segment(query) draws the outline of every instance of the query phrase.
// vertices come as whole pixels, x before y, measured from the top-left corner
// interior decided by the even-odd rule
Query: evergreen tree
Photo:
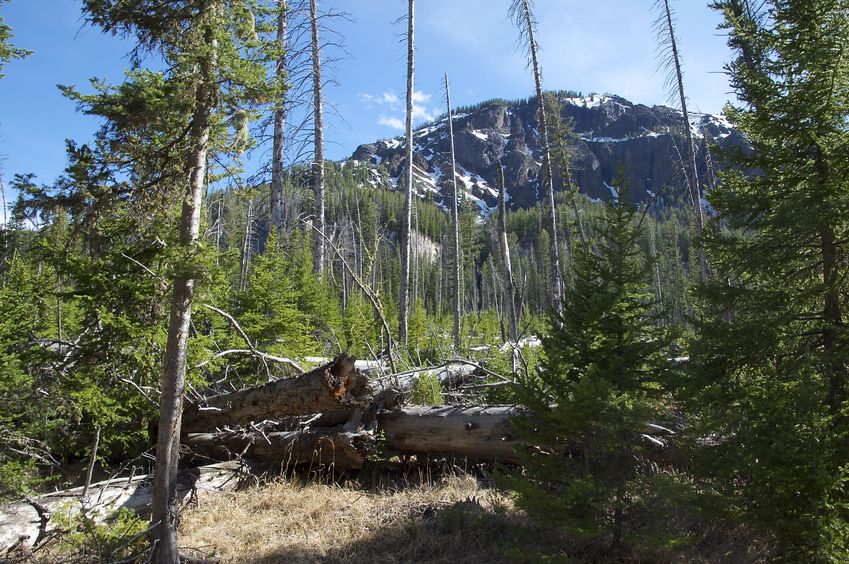
[[[623,551],[628,541],[650,543],[664,532],[653,517],[663,475],[655,472],[651,456],[657,440],[647,434],[649,426],[665,417],[670,404],[665,388],[671,369],[668,360],[671,335],[657,324],[647,283],[647,268],[636,243],[639,235],[634,220],[634,210],[622,200],[608,203],[597,239],[598,251],[580,244],[575,255],[574,284],[565,294],[563,314],[551,316],[550,334],[544,341],[543,372],[522,377],[517,395],[534,417],[515,420],[517,435],[542,448],[535,454],[521,452],[525,469],[508,477],[505,483],[518,493],[519,504],[544,523],[563,527],[568,531]]]
[[[307,315],[297,308],[298,293],[287,274],[289,268],[286,251],[278,242],[276,233],[272,232],[267,239],[265,253],[256,257],[252,263],[251,269],[246,290],[239,292],[236,296],[237,305],[236,316],[240,324],[256,347],[264,351],[292,358],[302,357],[314,351],[316,345],[309,335]]]
[[[256,0],[183,0],[165,3],[154,0],[127,2],[119,0],[85,0],[84,8],[87,19],[107,32],[134,37],[140,50],[156,50],[166,61],[169,81],[178,95],[172,102],[182,105],[191,117],[185,136],[186,146],[177,157],[185,173],[173,185],[181,195],[181,209],[172,288],[172,304],[162,381],[162,386],[151,536],[154,541],[154,559],[163,562],[179,561],[176,543],[176,511],[172,505],[175,495],[182,400],[187,364],[187,350],[195,288],[202,266],[198,261],[200,217],[209,156],[228,150],[239,155],[248,145],[247,125],[252,107],[273,97],[265,66],[268,55],[267,44],[261,39],[274,30],[270,11]]]
[[[43,416],[54,412],[45,397],[37,391],[43,383],[28,367],[32,355],[38,352],[20,347],[21,336],[44,328],[43,318],[39,314],[38,294],[37,287],[39,282],[32,268],[20,256],[14,256],[10,263],[6,283],[0,286],[0,448],[0,498],[28,492],[38,480],[37,466],[48,462],[43,451],[50,449],[41,440],[48,430],[38,415],[40,410]]]
[[[27,50],[18,48],[11,44],[12,32],[11,27],[4,23],[4,18],[0,16],[0,79],[3,79],[3,67],[11,60],[24,58],[31,53]],[[0,8],[1,6],[9,0],[0,0]]]
[[[729,0],[714,3],[724,14],[731,45],[738,57],[727,67],[739,104],[725,108],[729,119],[746,134],[754,150],[726,155],[732,165],[710,198],[721,224],[707,233],[706,244],[718,280],[701,288],[700,338],[693,356],[699,387],[693,401],[701,416],[699,431],[713,438],[696,467],[707,471],[711,486],[724,495],[728,512],[776,536],[780,555],[795,561],[846,561],[849,557],[849,389],[847,385],[849,341],[844,317],[849,300],[849,264],[846,259],[849,215],[849,4],[846,0],[766,1],[762,18],[740,8],[740,2]]]

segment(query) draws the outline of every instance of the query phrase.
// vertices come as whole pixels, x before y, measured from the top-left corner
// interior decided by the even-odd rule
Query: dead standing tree
[[[506,191],[502,161],[497,162],[498,170],[499,187],[498,204],[498,237],[502,260],[503,296],[510,331],[509,336],[512,343],[518,343],[517,317],[515,303],[515,287],[511,261],[509,244],[507,236],[505,190]]]
[[[449,132],[450,154],[452,181],[452,208],[454,255],[454,289],[453,342],[455,350],[459,350],[460,346],[461,320],[461,309],[462,305],[461,294],[461,263],[459,229],[459,197],[457,179],[454,143],[453,121],[448,76],[446,72],[445,77],[445,91]]]
[[[412,204],[413,192],[413,117],[414,73],[414,0],[408,0],[407,61],[406,123],[406,143],[405,158],[406,162],[405,183],[405,201],[402,219],[402,231],[399,304],[399,341],[406,347],[407,341],[410,265]]]
[[[541,70],[538,58],[538,46],[535,36],[535,30],[536,24],[532,12],[531,0],[513,0],[508,13],[519,29],[521,43],[525,46],[529,60],[528,62],[534,77],[536,97],[538,105],[538,121],[542,156],[541,179],[540,188],[546,192],[546,204],[548,213],[547,222],[550,238],[550,248],[552,296],[552,307],[558,313],[562,313],[562,279],[560,265],[559,239],[558,235],[553,180],[549,140],[545,115]]]
[[[313,90],[314,155],[313,166],[313,187],[315,196],[314,215],[314,221],[319,235],[325,235],[325,178],[324,155],[324,131],[320,51],[318,31],[318,21],[316,0],[310,0],[311,43],[312,63]],[[323,236],[315,237],[315,247],[314,264],[316,275],[321,279],[323,275],[325,258],[325,244]]]
[[[300,226],[299,218],[308,202],[314,199],[315,189],[314,174],[305,175],[289,174],[289,167],[303,163],[315,163],[315,90],[312,29],[313,17],[310,0],[277,0],[279,4],[276,29],[276,49],[278,53],[273,70],[277,84],[277,98],[274,110],[263,120],[256,123],[253,133],[257,143],[249,152],[266,151],[271,142],[271,159],[246,181],[247,185],[255,186],[270,183],[268,214],[270,229]],[[333,29],[333,23],[339,19],[351,21],[347,13],[316,6],[315,19],[317,27],[320,73],[322,121],[326,121],[327,113],[336,114],[335,107],[324,98],[325,88],[335,82],[327,76],[333,74],[335,64],[349,57],[340,34]]]
[[[696,159],[697,158],[692,129],[690,122],[683,82],[683,75],[680,55],[674,25],[674,13],[668,0],[656,0],[654,6],[658,13],[658,17],[655,23],[655,28],[658,37],[660,64],[667,73],[667,85],[670,89],[670,98],[677,98],[682,114],[687,146],[683,156],[685,160],[684,170],[694,214],[694,220],[697,238],[701,239],[703,230],[702,194]],[[698,254],[700,278],[703,282],[708,275],[706,259],[701,243],[699,243]]]
[[[279,0],[279,11],[277,21],[277,46],[280,51],[275,72],[278,90],[281,97],[274,111],[273,118],[272,176],[271,181],[270,203],[271,229],[279,231],[283,226],[283,190],[285,169],[284,164],[285,134],[287,111],[287,103],[284,90],[287,80],[287,46],[289,9],[288,0]]]

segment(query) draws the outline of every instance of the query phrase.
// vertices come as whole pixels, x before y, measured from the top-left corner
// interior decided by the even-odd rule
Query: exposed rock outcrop
[[[594,198],[610,197],[612,187],[623,171],[632,199],[644,201],[656,194],[685,194],[685,181],[680,172],[679,159],[684,147],[681,113],[669,107],[635,104],[614,95],[575,97],[560,94],[561,120],[573,122],[575,135],[571,141],[572,153],[571,165],[573,178],[582,193]],[[486,215],[496,206],[497,161],[501,160],[505,167],[508,203],[512,207],[529,207],[540,200],[540,154],[535,99],[518,102],[492,101],[455,114],[455,147],[459,185]],[[446,205],[451,196],[450,170],[447,121],[444,117],[415,131],[414,159],[417,192]],[[359,146],[350,159],[382,168],[382,175],[374,171],[370,183],[393,189],[403,174],[403,141],[397,138]],[[696,117],[699,171],[704,181],[709,177],[708,150],[709,145],[746,145],[746,140],[721,117],[705,114]],[[563,181],[555,171],[555,190],[563,190]]]

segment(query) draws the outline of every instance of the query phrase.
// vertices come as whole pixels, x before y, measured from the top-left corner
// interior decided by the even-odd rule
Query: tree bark
[[[225,431],[205,433],[192,433],[187,435],[186,444],[192,451],[214,459],[227,458],[239,455],[262,462],[276,465],[281,464],[286,467],[307,466],[317,469],[332,467],[339,469],[358,469],[362,467],[368,454],[373,453],[375,437],[367,431],[355,431],[311,429],[302,430],[262,433],[255,430]]]
[[[314,145],[313,180],[315,199],[315,225],[320,235],[315,239],[314,265],[315,271],[320,280],[323,276],[325,259],[325,241],[323,236],[325,232],[325,176],[324,157],[323,112],[320,49],[318,31],[316,0],[310,0],[311,31],[314,109]]]
[[[405,347],[407,343],[410,257],[411,218],[413,191],[413,116],[412,112],[414,88],[414,0],[408,0],[408,45],[406,111],[406,162],[405,185],[405,203],[402,218],[401,264],[399,302],[399,340]]]
[[[394,389],[402,393],[409,393],[421,377],[428,375],[432,375],[436,377],[442,387],[443,391],[448,391],[470,383],[484,379],[487,375],[473,364],[461,362],[448,362],[440,366],[418,369],[373,379],[369,382],[376,392],[388,389]]]
[[[546,192],[546,198],[548,211],[547,226],[550,232],[550,248],[552,296],[553,309],[558,313],[562,313],[562,292],[563,288],[561,276],[556,211],[549,141],[545,113],[541,74],[538,58],[538,48],[535,38],[534,23],[528,0],[521,0],[521,14],[525,25],[538,105],[538,118],[542,156],[542,187]]]
[[[101,427],[97,425],[95,432],[95,436],[93,440],[92,449],[86,475],[86,480],[84,485],[82,495],[84,499],[87,496],[89,488],[91,484],[93,473],[97,458],[97,454],[99,446],[101,431]]]
[[[701,191],[696,158],[696,153],[683,84],[683,80],[680,60],[671,12],[669,0],[664,0],[665,15],[669,36],[670,44],[676,76],[677,87],[683,118],[687,146],[685,176],[689,177],[688,182],[694,214],[696,234],[701,242],[703,229],[703,216],[701,200]],[[708,274],[705,254],[701,243],[699,241],[698,252],[700,279],[705,282]]]
[[[452,115],[448,77],[446,72],[445,77],[445,90],[448,120],[452,182],[453,189],[452,196],[452,213],[454,236],[454,289],[453,342],[455,350],[460,350],[461,316],[461,263],[459,229],[459,202],[454,143],[453,120]]]
[[[172,301],[162,381],[157,443],[151,532],[153,547],[153,561],[163,563],[179,563],[176,536],[176,531],[179,520],[178,510],[175,506],[181,418],[187,358],[187,345],[195,283],[191,268],[181,268],[174,280]],[[187,169],[189,180],[184,193],[179,231],[179,243],[184,261],[191,261],[197,246],[212,119],[217,89],[216,71],[218,46],[214,25],[219,16],[217,2],[208,2],[198,20],[203,26],[203,41],[207,47],[206,55],[199,60],[200,78],[196,92],[190,132],[192,151],[188,156]]]
[[[184,418],[184,426],[187,431],[204,431],[227,425],[237,425],[269,419],[334,411],[344,407],[360,405],[371,399],[371,388],[366,377],[354,368],[354,358],[343,353],[333,361],[295,378],[281,379],[259,386],[208,398],[204,407],[194,405],[187,409]]]
[[[507,236],[505,190],[505,183],[502,163],[499,159],[498,166],[499,189],[498,204],[498,221],[499,241],[502,258],[503,276],[503,293],[510,334],[510,339],[513,343],[517,343],[518,339],[517,319],[515,303],[515,291],[509,244]]]
[[[287,113],[285,94],[282,94],[282,90],[287,80],[287,35],[288,13],[288,0],[279,0],[279,11],[277,25],[277,42],[280,52],[276,70],[276,78],[278,86],[281,90],[281,96],[274,113],[273,124],[273,138],[272,161],[271,198],[270,212],[272,229],[278,231],[282,228],[282,198],[284,179],[284,154],[285,128]]]
[[[512,438],[509,418],[523,413],[517,407],[463,407],[447,406],[430,408],[422,407],[411,407],[378,415],[378,429],[384,433],[386,448],[400,453],[434,456],[460,456],[468,458],[517,464],[520,460],[513,450],[521,444]]]
[[[514,451],[521,444],[512,438],[509,418],[524,413],[517,407],[447,407],[411,407],[378,413],[376,432],[383,436],[383,444],[389,451],[422,456],[452,456],[516,464],[520,462]],[[323,427],[264,433],[257,429],[188,434],[186,444],[196,452],[215,458],[229,458],[240,455],[268,463],[293,465],[333,465],[336,469],[361,468],[369,454],[373,453],[376,434],[372,431],[346,429],[344,423],[331,428]],[[351,419],[351,411],[340,411],[321,418],[316,424],[321,425],[323,420],[332,424]]]

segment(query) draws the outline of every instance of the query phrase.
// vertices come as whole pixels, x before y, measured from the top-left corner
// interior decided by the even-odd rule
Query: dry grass
[[[505,492],[482,486],[475,477],[458,470],[433,478],[430,474],[390,478],[381,475],[382,485],[365,487],[358,484],[330,485],[295,479],[281,479],[268,484],[211,498],[203,505],[184,512],[180,533],[181,552],[202,559],[232,563],[323,562],[369,563],[392,562],[465,563],[540,562],[542,555],[555,556],[553,561],[576,562],[728,563],[765,561],[766,547],[745,528],[719,527],[684,515],[698,535],[694,545],[677,552],[610,553],[600,543],[583,540],[534,525]]]
[[[514,507],[508,495],[492,489],[483,489],[472,475],[451,474],[422,485],[399,487],[386,486],[380,490],[283,480],[235,493],[219,496],[205,505],[185,512],[179,541],[185,552],[208,557],[213,555],[226,562],[501,562],[509,548],[501,545],[505,530],[515,525],[520,527],[524,518]]]

